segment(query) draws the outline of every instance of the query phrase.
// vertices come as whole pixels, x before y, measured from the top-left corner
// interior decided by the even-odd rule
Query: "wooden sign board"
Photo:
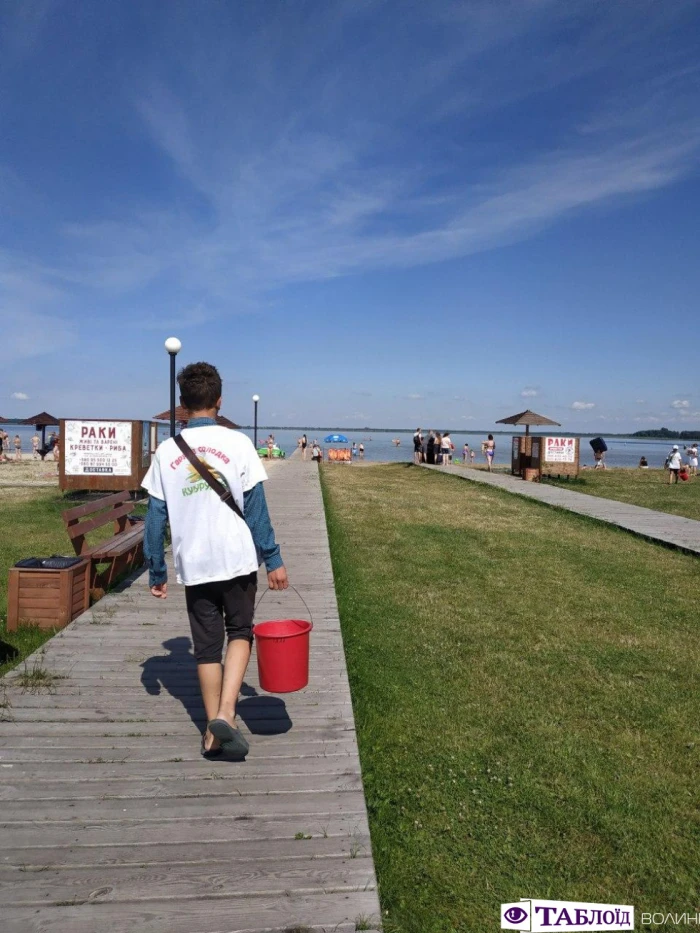
[[[61,490],[85,490],[111,492],[139,490],[155,449],[156,432],[152,423],[132,420],[82,419],[62,419],[60,423],[60,441],[59,486]]]
[[[541,474],[563,476],[577,476],[579,471],[579,450],[580,442],[579,438],[549,436],[540,438],[541,446],[539,461]],[[533,461],[535,460],[533,451]]]

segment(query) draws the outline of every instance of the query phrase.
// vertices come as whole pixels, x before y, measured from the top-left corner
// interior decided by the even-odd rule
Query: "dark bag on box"
[[[42,560],[41,563],[42,568],[48,569],[61,570],[72,567],[81,562],[85,558],[77,557],[73,557],[53,556],[53,557]]]
[[[595,453],[602,453],[607,451],[608,449],[607,445],[605,441],[602,437],[596,437],[589,441],[590,445]]]
[[[13,566],[23,569],[49,569],[60,570],[69,568],[81,562],[84,558],[76,557],[66,557],[55,555],[49,558],[39,558],[33,557],[20,560]]]
[[[41,568],[42,564],[42,559],[34,557],[30,557],[28,558],[22,559],[15,563],[14,567],[17,568],[28,569]]]

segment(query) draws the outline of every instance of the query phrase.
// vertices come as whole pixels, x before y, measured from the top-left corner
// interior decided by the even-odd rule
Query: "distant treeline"
[[[648,438],[667,439],[694,440],[700,437],[700,429],[693,431],[674,431],[664,427],[659,429],[652,429],[635,432],[632,437]]]

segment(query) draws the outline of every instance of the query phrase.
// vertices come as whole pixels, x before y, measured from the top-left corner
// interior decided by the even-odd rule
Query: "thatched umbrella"
[[[32,425],[38,430],[41,429],[41,447],[45,448],[45,431],[47,426],[59,426],[59,420],[46,412],[43,411],[38,414],[23,420],[19,424]]]
[[[175,421],[180,424],[186,424],[190,417],[190,413],[182,406],[177,406],[175,412]],[[225,417],[217,414],[216,421],[218,425],[233,429],[241,427]],[[157,415],[153,416],[153,420],[170,422],[170,409],[167,410]]]
[[[519,425],[525,425],[526,430],[524,434],[529,435],[530,426],[540,426],[551,425],[560,426],[560,423],[547,418],[528,409],[528,410],[500,420],[495,423]]]

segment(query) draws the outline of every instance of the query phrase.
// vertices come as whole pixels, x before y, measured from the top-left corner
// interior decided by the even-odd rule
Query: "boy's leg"
[[[191,629],[201,694],[208,721],[216,717],[219,708],[223,676],[221,661],[224,639],[223,603],[214,583],[186,587],[186,602]],[[208,731],[205,736],[205,745],[207,749],[215,747],[218,743]]]
[[[215,713],[210,718],[224,719],[233,726],[235,722],[235,708],[249,661],[251,653],[251,645],[249,639],[237,638],[228,643],[225,657],[223,677],[223,682],[221,687],[218,707]]]
[[[251,654],[252,637],[252,627],[257,589],[257,572],[226,582],[223,597],[225,628],[229,640],[226,652],[219,708],[216,717],[223,719],[233,725],[235,720],[235,708]]]

